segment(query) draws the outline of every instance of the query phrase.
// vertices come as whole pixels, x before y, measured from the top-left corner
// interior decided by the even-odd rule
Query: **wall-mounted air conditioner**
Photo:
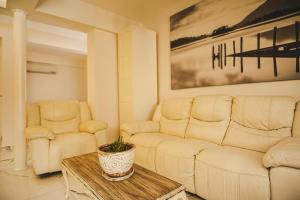
[[[48,63],[38,62],[31,61],[27,61],[27,73],[34,73],[45,74],[54,75],[58,72],[57,71],[56,65]]]

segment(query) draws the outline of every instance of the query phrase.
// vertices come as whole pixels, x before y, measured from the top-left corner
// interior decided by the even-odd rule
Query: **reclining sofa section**
[[[200,96],[195,98],[171,99],[161,101],[157,107],[151,121],[127,123],[121,125],[121,133],[124,140],[136,144],[136,163],[142,166],[183,184],[189,192],[194,193],[205,199],[218,199],[223,200],[246,199],[267,200],[300,199],[300,140],[300,105],[295,112],[296,102],[292,97],[272,96],[239,96],[235,97],[220,95],[211,96]]]

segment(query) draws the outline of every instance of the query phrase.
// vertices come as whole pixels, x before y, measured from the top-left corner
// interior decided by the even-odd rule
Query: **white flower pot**
[[[131,146],[131,148],[125,151],[119,152],[108,152],[100,150],[110,145],[104,145],[98,148],[98,152],[99,162],[101,167],[103,171],[103,176],[107,179],[114,181],[124,180],[124,179],[128,178],[132,175],[134,170],[133,170],[132,166],[134,162],[135,152],[135,147],[133,144],[127,143],[126,144]]]

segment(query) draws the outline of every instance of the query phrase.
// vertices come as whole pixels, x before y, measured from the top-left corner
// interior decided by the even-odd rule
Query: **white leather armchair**
[[[27,105],[27,126],[25,133],[29,146],[29,151],[34,171],[37,175],[61,170],[60,166],[62,159],[88,153],[95,152],[97,147],[106,143],[106,134],[107,124],[103,122],[92,120],[91,114],[88,106],[86,102],[70,101],[49,101]]]

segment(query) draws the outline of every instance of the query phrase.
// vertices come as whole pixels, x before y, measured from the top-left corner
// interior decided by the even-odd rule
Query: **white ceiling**
[[[142,21],[151,17],[152,16],[158,15],[160,14],[173,5],[185,1],[183,0],[81,0],[96,6],[100,7],[102,8],[113,12],[120,15],[136,21]]]

